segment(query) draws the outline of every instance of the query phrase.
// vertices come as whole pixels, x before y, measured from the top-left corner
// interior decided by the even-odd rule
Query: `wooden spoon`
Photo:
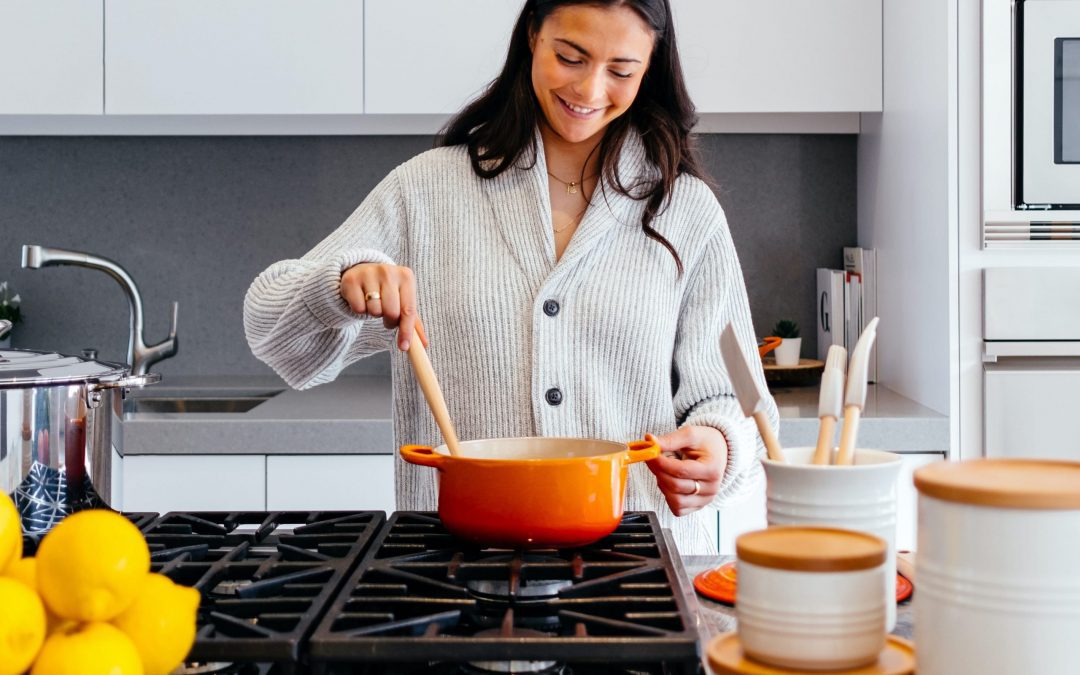
[[[415,375],[452,456],[461,456],[456,433],[450,418],[442,392],[421,339],[414,329],[409,341],[408,353]]]

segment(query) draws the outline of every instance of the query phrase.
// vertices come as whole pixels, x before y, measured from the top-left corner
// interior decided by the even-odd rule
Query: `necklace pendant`
[[[567,194],[578,194],[577,186],[577,182],[571,182],[567,184]]]

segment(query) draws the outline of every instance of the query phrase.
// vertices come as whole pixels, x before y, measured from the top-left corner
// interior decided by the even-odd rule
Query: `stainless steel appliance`
[[[158,381],[161,376],[154,374],[131,376],[126,365],[55,353],[3,348],[0,352],[0,490],[13,496],[21,517],[24,532],[42,535],[66,515],[84,508],[98,507],[112,502],[113,458],[119,451],[123,396],[127,387],[142,386]]]
[[[158,517],[128,514],[143,530],[152,552],[152,569],[202,592],[196,643],[186,664],[175,673],[343,674],[348,673],[382,674],[530,672],[564,675],[608,674],[688,675],[702,672],[697,617],[698,603],[673,546],[652,513],[626,513],[614,534],[581,548],[528,551],[478,547],[452,537],[433,512],[395,512],[389,519],[380,511],[354,512],[171,513]]]
[[[1016,181],[1017,208],[1023,210],[1080,209],[1080,0],[1016,0],[1016,33],[1018,40],[1016,55],[1017,95],[1016,118],[1017,122]]]

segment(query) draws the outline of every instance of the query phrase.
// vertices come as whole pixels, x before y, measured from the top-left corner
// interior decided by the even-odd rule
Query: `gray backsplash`
[[[0,274],[21,296],[25,322],[14,331],[14,345],[74,353],[85,347],[98,347],[101,359],[124,360],[129,308],[118,285],[102,273],[74,267],[21,270],[20,245],[37,244],[86,251],[114,259],[130,272],[144,296],[148,342],[165,338],[172,300],[180,301],[180,354],[154,368],[164,374],[265,374],[271,371],[250,354],[242,332],[242,298],[254,276],[274,261],[301,255],[342,222],[389,169],[433,145],[431,136],[339,137],[0,137]],[[815,356],[815,267],[842,265],[841,247],[856,242],[856,138],[849,135],[739,135],[701,135],[699,145],[730,224],[742,263],[757,333],[765,336],[778,318],[794,318],[804,330],[803,356]],[[349,368],[352,373],[388,372],[387,358],[383,354]]]

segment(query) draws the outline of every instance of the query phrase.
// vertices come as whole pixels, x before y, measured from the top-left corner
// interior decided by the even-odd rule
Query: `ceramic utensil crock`
[[[857,668],[875,661],[885,644],[886,603],[881,593],[885,572],[886,544],[882,539],[864,533],[831,528],[780,526],[741,535],[736,541],[739,588],[736,609],[739,637],[747,657],[775,666],[807,670],[837,670]]]
[[[854,454],[854,465],[835,466],[835,449],[828,465],[812,465],[814,447],[785,448],[787,463],[762,459],[767,481],[767,521],[769,525],[823,525],[865,532],[881,538],[887,543],[886,573],[882,593],[886,600],[887,630],[892,632],[896,622],[896,584],[895,553],[897,494],[897,482],[901,461],[898,455],[878,450],[857,449]]]
[[[1076,645],[1080,635],[1080,462],[1009,459],[987,459],[932,464],[915,471],[914,482],[919,492],[916,564],[919,584],[914,601],[914,632],[919,675],[955,675],[975,672],[980,675],[1059,674],[1078,672]]]
[[[637,441],[627,444],[595,439],[534,437],[466,441],[459,444],[461,455],[450,456],[445,445],[437,447],[406,445],[399,450],[405,461],[438,469],[439,492],[438,511],[445,528],[458,536],[489,545],[532,548],[581,546],[595,541],[614,531],[623,514],[628,465],[658,457],[659,445],[649,441]]]

